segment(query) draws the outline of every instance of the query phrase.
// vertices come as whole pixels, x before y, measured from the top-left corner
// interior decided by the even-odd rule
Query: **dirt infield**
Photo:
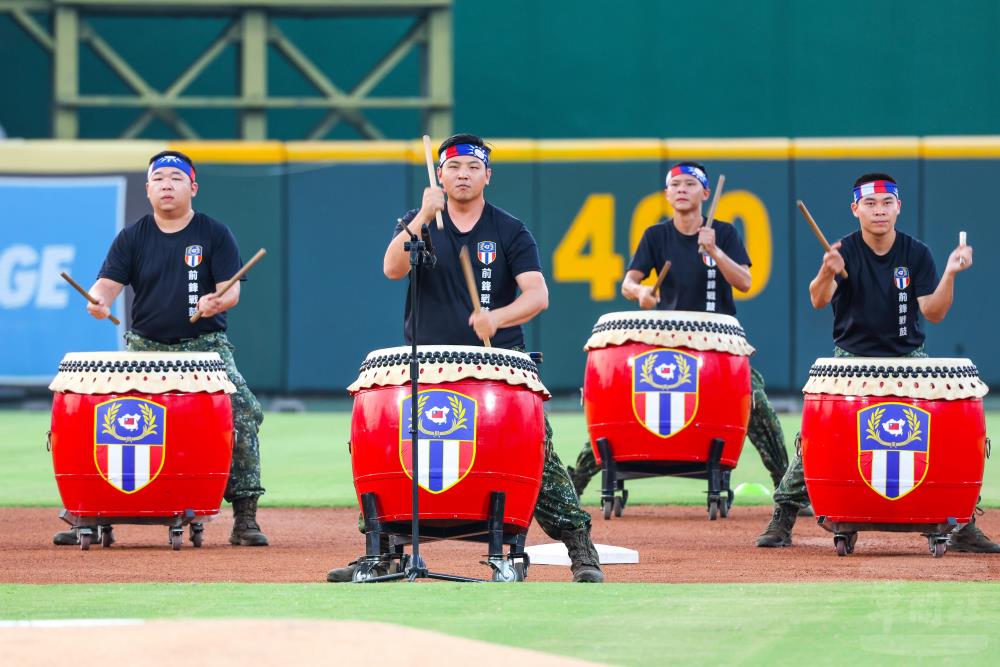
[[[28,667],[58,664],[62,656],[73,656],[84,646],[114,647],[115,655],[126,656],[131,667],[185,664],[190,666],[239,667],[254,664],[264,665],[331,664],[331,647],[336,647],[335,664],[347,665],[374,664],[391,664],[403,667],[441,663],[426,656],[440,655],[444,646],[453,654],[474,656],[477,667],[506,667],[513,664],[529,667],[586,667],[596,663],[444,635],[439,633],[380,623],[285,620],[195,621],[141,621],[122,632],[120,625],[97,621],[77,627],[60,623],[39,627],[0,627],[0,640],[6,664]],[[179,637],[204,637],[212,640],[197,642],[197,650],[185,650],[182,658],[177,655]],[[266,636],[267,642],[248,642],[245,637]],[[357,641],[357,637],[381,637],[382,641]]]
[[[769,520],[769,507],[733,508],[730,518],[709,522],[702,507],[627,507],[623,518],[606,521],[594,514],[594,541],[638,549],[641,563],[606,567],[609,582],[778,582],[883,580],[1000,581],[1000,555],[949,554],[938,560],[930,556],[925,539],[917,534],[861,533],[854,554],[840,559],[835,553],[831,536],[808,517],[799,519],[792,548],[759,549],[753,543]],[[115,528],[117,543],[108,549],[95,546],[85,553],[77,547],[55,547],[50,536],[64,527],[55,509],[0,509],[0,525],[7,527],[8,538],[0,542],[0,583],[205,582],[321,582],[329,568],[345,564],[363,553],[363,540],[356,527],[357,511],[345,509],[262,509],[259,518],[273,545],[267,548],[235,548],[226,543],[231,524],[229,510],[206,527],[204,547],[195,550],[188,541],[178,553],[168,548],[166,527],[122,525]],[[488,576],[488,568],[479,564],[485,549],[483,544],[447,541],[427,544],[422,550],[432,570],[477,577]],[[529,581],[569,581],[569,568],[537,565],[530,568]],[[1000,511],[993,510],[980,519],[980,525],[990,536],[1000,536]],[[529,545],[551,541],[533,524],[528,540]]]

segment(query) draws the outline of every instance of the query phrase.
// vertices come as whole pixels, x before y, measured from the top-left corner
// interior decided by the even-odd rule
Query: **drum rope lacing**
[[[417,357],[421,372],[419,380],[420,384],[438,384],[444,382],[453,382],[468,378],[502,381],[512,385],[522,385],[549,398],[550,394],[539,379],[537,366],[528,355],[512,351],[474,351],[470,350],[446,350],[418,351]],[[402,385],[409,382],[410,351],[391,352],[375,351],[368,356],[359,368],[359,376],[347,389],[352,393],[374,386]]]
[[[981,381],[977,367],[968,359],[945,360],[932,358],[921,358],[902,360],[845,358],[841,359],[818,359],[810,369],[808,380],[802,391],[808,394],[830,394],[854,396],[895,396],[913,398],[954,400],[970,398],[980,398],[988,392],[988,386]]]
[[[152,393],[180,392],[235,393],[236,389],[228,376],[225,364],[216,352],[172,353],[168,352],[146,353],[111,352],[103,355],[99,353],[70,353],[60,362],[57,375],[49,386],[49,390],[86,394],[121,393],[130,391]]]
[[[746,333],[734,317],[708,313],[688,313],[684,311],[664,311],[660,316],[632,312],[610,313],[602,316],[594,326],[584,349],[588,351],[614,345],[619,345],[631,342],[667,346],[686,347],[702,351],[711,350],[725,352],[742,356],[750,356],[756,351],[746,338]]]

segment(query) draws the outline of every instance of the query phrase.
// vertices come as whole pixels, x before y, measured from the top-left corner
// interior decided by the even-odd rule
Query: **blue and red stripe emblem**
[[[676,349],[662,348],[643,353],[633,359],[632,396],[633,409],[638,422],[654,434],[665,438],[679,433],[691,423],[698,409],[698,388],[699,360],[697,356]]]

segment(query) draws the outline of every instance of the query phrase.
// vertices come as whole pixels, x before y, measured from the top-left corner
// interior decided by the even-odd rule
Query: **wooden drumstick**
[[[670,268],[672,264],[671,260],[667,260],[664,264],[660,272],[654,285],[652,293],[654,296],[658,294],[666,275]]]
[[[266,250],[262,247],[233,277],[223,284],[223,287],[214,295],[219,298],[224,294],[235,284],[262,258],[266,255]],[[194,324],[201,318],[202,314],[199,310],[189,319],[190,323]]]
[[[708,228],[712,228],[718,203],[725,183],[725,176],[720,173],[710,206],[705,227]],[[703,246],[699,246],[699,252],[703,255],[707,254]]]
[[[429,135],[423,135],[423,140],[425,151],[425,155],[430,187],[438,187],[435,173],[433,152]],[[441,211],[436,211],[436,221],[438,230],[444,230],[443,219]]]
[[[460,261],[467,285],[468,290],[474,313],[478,315],[481,311],[478,291],[476,287],[469,252],[466,246],[463,246],[460,251],[459,256]],[[486,337],[482,339],[485,347],[491,347],[490,338]]]
[[[806,207],[802,200],[797,200],[797,206],[811,227],[817,238],[826,252],[830,252],[831,248],[829,243]],[[847,279],[848,275],[845,268],[840,271],[841,278]]]
[[[962,247],[967,245],[967,236],[965,231],[960,231],[959,238],[959,246]],[[965,257],[960,257],[960,266],[964,265],[965,261]]]
[[[60,275],[65,280],[77,291],[92,304],[96,305],[100,305],[98,301],[92,296],[81,286],[76,282],[65,272],[61,272]],[[109,314],[108,319],[115,325],[120,325],[120,320],[113,315]]]

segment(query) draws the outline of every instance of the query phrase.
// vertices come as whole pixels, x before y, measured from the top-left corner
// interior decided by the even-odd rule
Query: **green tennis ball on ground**
[[[734,489],[734,493],[736,501],[754,502],[771,500],[771,493],[765,485],[758,483],[741,483]]]

